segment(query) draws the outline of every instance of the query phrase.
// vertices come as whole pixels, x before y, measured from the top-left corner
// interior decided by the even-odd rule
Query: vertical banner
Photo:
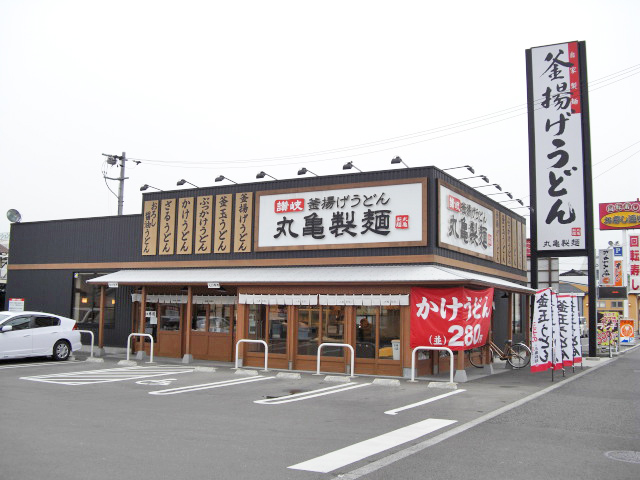
[[[533,48],[527,51],[530,131],[530,165],[535,192],[535,225],[537,233],[536,251],[578,251],[586,249],[586,209],[587,198],[585,194],[582,113],[584,107],[581,95],[581,84],[585,84],[586,72],[581,72],[578,55],[578,41]]]
[[[572,325],[573,315],[573,296],[569,294],[560,294],[558,297],[558,311],[560,338],[562,360],[563,366],[572,366],[574,362],[573,329]]]
[[[237,193],[235,201],[236,208],[235,217],[234,240],[234,252],[239,252],[243,253],[252,251],[251,240],[252,236],[253,202],[253,192],[245,192],[243,193]]]
[[[551,310],[552,306],[551,294],[552,290],[548,288],[536,292],[533,307],[531,342],[531,348],[532,352],[531,359],[531,372],[545,371],[551,367],[551,349],[552,327],[552,314]]]
[[[176,199],[163,199],[160,204],[160,228],[159,255],[173,255],[175,242],[176,206]]]
[[[619,312],[611,311],[606,311],[597,313],[599,317],[597,327],[597,345],[602,348],[606,347],[605,350],[610,346],[615,348],[617,345],[618,328],[619,316]]]
[[[462,287],[444,288],[428,288],[412,287],[410,295],[411,318],[410,323],[410,345],[412,349],[419,346],[432,346],[447,347],[453,350],[461,351],[485,345],[488,337],[492,313],[492,306],[494,289],[474,290]]]
[[[599,252],[598,262],[599,276],[599,286],[612,286],[613,282],[613,249],[600,249]]]
[[[212,224],[213,202],[213,195],[201,196],[197,197],[196,223],[195,236],[195,254],[206,254],[211,253],[212,237]]]
[[[574,365],[578,363],[582,364],[582,348],[580,330],[580,325],[579,304],[578,306],[579,299],[576,295],[572,295],[571,300],[571,309],[572,337],[573,353]]]
[[[629,239],[629,293],[640,293],[640,235],[631,235]]]
[[[215,214],[216,216],[214,236],[214,253],[231,253],[231,229],[232,225],[231,221],[233,212],[233,196],[230,194],[225,194],[223,195],[217,195],[215,198],[216,205]]]
[[[555,292],[552,292],[552,345],[553,349],[552,362],[554,370],[558,370],[563,368],[561,337],[559,321],[558,296]]]
[[[142,255],[156,255],[157,251],[158,225],[158,208],[159,202],[156,200],[152,201],[144,201],[143,223],[142,244]]]
[[[624,280],[624,264],[622,259],[614,259],[613,263],[614,265],[613,272],[613,286],[621,287],[624,286],[625,281]]]
[[[630,319],[620,319],[620,342],[623,344],[633,345],[635,342],[634,321]]]
[[[192,253],[193,245],[193,224],[194,214],[193,210],[194,204],[194,197],[187,197],[178,199],[178,231],[177,254],[185,254],[189,255]]]

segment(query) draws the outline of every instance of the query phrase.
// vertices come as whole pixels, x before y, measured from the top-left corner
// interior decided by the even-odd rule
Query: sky
[[[634,200],[640,196],[640,134],[636,114],[640,109],[640,35],[640,2],[631,0],[506,2],[344,1],[128,1],[0,0],[0,160],[2,167],[0,233],[10,231],[4,212],[17,208],[24,222],[117,215],[117,183],[103,178],[120,176],[118,168],[105,165],[104,154],[127,154],[124,214],[141,213],[141,185],[148,184],[163,190],[181,189],[175,183],[183,178],[199,186],[210,186],[220,174],[239,183],[255,182],[260,170],[279,179],[295,177],[302,166],[319,175],[348,173],[341,166],[350,160],[363,172],[405,167],[389,164],[398,155],[411,167],[434,165],[440,168],[468,165],[529,205],[525,49],[537,46],[579,40],[587,42],[594,203]],[[596,232],[596,247],[622,239],[621,233]],[[583,261],[569,258],[563,265],[580,267]],[[468,172],[460,169],[449,172],[460,178]],[[484,185],[480,179],[469,179],[469,186]],[[479,192],[498,193],[491,186]]]

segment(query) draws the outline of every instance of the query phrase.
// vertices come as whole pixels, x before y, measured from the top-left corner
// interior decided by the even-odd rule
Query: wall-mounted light
[[[88,302],[88,298],[86,297],[82,297],[81,299],[81,303],[83,304],[87,304]]]
[[[318,175],[311,171],[306,168],[302,167],[304,168],[299,169],[297,173],[299,175],[303,175],[307,173],[310,173],[316,176],[318,176]]]
[[[488,177],[484,175],[476,175],[478,176],[465,177],[457,180],[466,180],[476,178],[480,178],[486,182],[486,183],[490,183],[490,181]]]
[[[227,180],[235,184],[237,184],[238,183],[233,180],[228,178],[223,175],[221,175],[215,178],[215,182],[219,182],[225,180]]]
[[[444,171],[462,168],[466,168],[470,173],[475,174],[475,172],[474,168],[468,165],[465,165],[461,166],[453,167],[442,169]]]
[[[140,191],[145,191],[150,188],[152,188],[158,191],[162,191],[160,192],[164,191],[156,187],[152,186],[148,184],[144,184],[144,185],[140,187]]]
[[[343,170],[351,170],[349,169],[354,168],[357,170],[361,173],[363,172],[360,169],[354,165],[352,161],[348,162],[343,165]]]
[[[478,188],[495,187],[497,190],[502,191],[502,189],[500,185],[496,183],[492,183],[494,184],[484,185],[482,185],[474,188]]]
[[[261,179],[267,176],[273,179],[273,180],[277,180],[276,178],[270,175],[263,171],[260,171],[256,176],[257,179]]]
[[[391,164],[398,164],[402,163],[406,168],[410,168],[409,167],[399,156],[397,156],[391,160]]]
[[[196,185],[184,179],[182,179],[177,182],[177,186],[181,186],[185,184],[186,183],[193,186],[197,188],[201,188]]]

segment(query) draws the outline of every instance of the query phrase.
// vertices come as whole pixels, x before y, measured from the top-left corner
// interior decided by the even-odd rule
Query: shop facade
[[[53,312],[75,318],[81,327],[95,331],[101,346],[124,347],[130,332],[144,333],[152,336],[156,356],[231,362],[237,354],[245,366],[262,366],[266,342],[270,369],[314,370],[319,349],[323,372],[347,372],[352,348],[355,356],[355,373],[406,377],[411,363],[410,337],[412,321],[410,298],[412,288],[495,288],[490,332],[494,341],[526,339],[528,328],[528,298],[524,218],[435,167],[418,168],[149,193],[144,195],[141,215],[13,224],[7,298],[25,298],[26,308]],[[419,373],[449,368],[438,353],[420,354]],[[147,342],[135,341],[134,349],[150,349]],[[464,367],[464,358],[460,354],[456,368]]]

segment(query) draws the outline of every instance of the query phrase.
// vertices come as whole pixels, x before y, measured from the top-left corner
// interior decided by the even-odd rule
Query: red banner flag
[[[413,287],[410,294],[411,310],[410,345],[412,349],[419,346],[447,347],[453,350],[465,350],[481,346],[487,342],[491,318],[494,289],[472,290],[464,287],[444,288],[427,288]]]

